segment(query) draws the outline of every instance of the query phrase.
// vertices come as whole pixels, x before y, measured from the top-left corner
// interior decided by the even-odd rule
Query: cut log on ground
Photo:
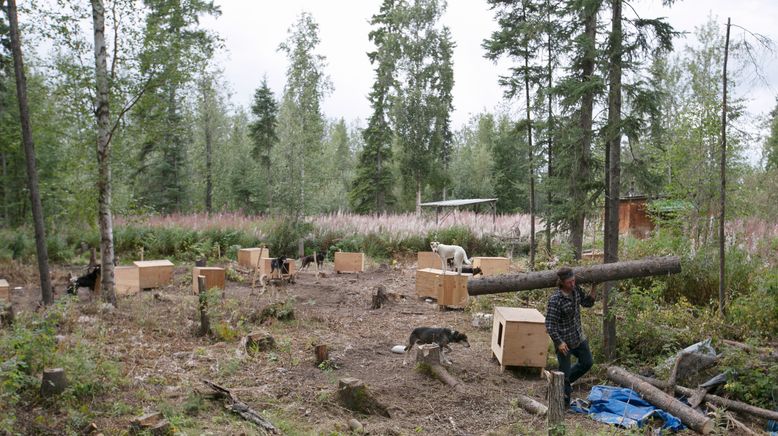
[[[545,416],[548,411],[548,407],[541,403],[527,396],[519,393],[516,399],[518,405],[527,411],[535,415]]]
[[[376,414],[386,417],[390,417],[386,407],[372,396],[363,381],[355,378],[347,377],[339,380],[338,391],[338,396],[341,403],[347,408],[351,410],[366,414]]]
[[[547,426],[549,434],[563,432],[560,427],[564,427],[564,417],[565,411],[569,405],[565,404],[564,395],[564,373],[560,371],[551,371],[543,370],[543,374],[548,381],[548,399]]]
[[[467,389],[463,383],[451,374],[441,365],[441,361],[445,359],[438,344],[427,344],[417,345],[416,362],[428,366],[430,370],[438,379],[457,390],[458,392],[465,393]]]
[[[731,400],[715,395],[707,394],[703,397],[705,401],[739,413],[748,414],[768,420],[778,420],[778,411],[772,411],[747,404],[739,401]],[[661,389],[666,388],[667,384],[666,382],[643,376],[636,376],[646,382]],[[693,395],[695,391],[691,389],[681,386],[675,386],[676,393],[689,397]]]
[[[676,256],[670,256],[587,266],[573,268],[578,284],[595,283],[650,276],[675,274],[681,271],[680,259]],[[517,274],[509,274],[469,280],[467,285],[469,296],[547,288],[556,286],[557,275],[555,270]]]
[[[45,398],[61,394],[67,388],[68,384],[64,369],[60,368],[54,368],[50,369],[44,369],[42,377],[41,387],[40,390],[41,396]]]
[[[213,390],[211,394],[214,398],[223,399],[225,403],[225,407],[235,413],[258,426],[263,434],[281,434],[281,431],[277,428],[269,421],[263,417],[257,412],[249,407],[246,403],[239,401],[237,397],[229,390],[208,380],[203,380],[203,383]]]
[[[607,369],[607,378],[625,387],[630,388],[637,392],[647,401],[657,407],[668,412],[681,420],[683,424],[696,431],[703,434],[709,434],[714,430],[715,424],[713,420],[703,415],[652,385],[644,381],[639,377],[627,371],[622,368],[613,366]]]

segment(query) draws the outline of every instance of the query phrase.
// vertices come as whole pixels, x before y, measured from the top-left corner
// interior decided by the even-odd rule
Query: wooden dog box
[[[438,270],[441,265],[441,258],[437,253],[431,252],[417,252],[417,270],[428,268],[433,268]]]
[[[416,271],[416,292],[418,297],[429,297],[436,298],[438,305],[445,306],[455,306],[462,307],[466,305],[468,300],[467,283],[472,274],[458,274],[455,272],[444,272],[439,269],[430,268],[427,268]]]
[[[249,268],[256,268],[260,259],[263,258],[269,258],[269,249],[265,248],[247,248],[238,250],[237,260],[239,265]]]
[[[3,300],[7,302],[10,302],[10,287],[8,283],[5,279],[0,279],[0,300]]]
[[[473,267],[480,267],[484,276],[496,275],[508,273],[510,262],[509,258],[501,257],[473,257]]]
[[[162,287],[168,284],[172,281],[173,271],[174,264],[168,260],[151,260],[149,261],[136,261],[132,263],[138,268],[139,284],[140,289],[146,289]]]
[[[205,276],[205,282],[206,290],[214,288],[224,289],[225,285],[225,269],[220,267],[193,267],[193,292],[196,296],[199,292],[198,285],[198,276]]]
[[[260,276],[265,276],[271,279],[277,279],[282,278],[281,275],[280,270],[274,270],[271,277],[271,263],[274,258],[264,257],[260,259],[259,268]],[[288,275],[293,276],[297,273],[297,268],[296,263],[294,259],[287,259],[287,263],[289,272]]]
[[[118,266],[114,268],[115,291],[117,296],[130,295],[140,292],[140,283],[139,268],[135,266]]]
[[[550,339],[545,329],[545,318],[537,309],[505,307],[495,307],[494,312],[491,350],[498,360],[502,371],[508,366],[517,366],[534,367],[542,369],[546,366],[548,347]]]
[[[334,268],[336,273],[349,272],[355,273],[364,271],[364,253],[335,252],[334,263]]]

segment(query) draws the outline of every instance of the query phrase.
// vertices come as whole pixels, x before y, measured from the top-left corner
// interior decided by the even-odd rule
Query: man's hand
[[[593,300],[596,300],[597,298],[596,284],[593,284],[590,292],[588,296]]]
[[[568,345],[564,342],[563,342],[559,345],[558,349],[563,355],[567,356],[569,352],[569,348]]]

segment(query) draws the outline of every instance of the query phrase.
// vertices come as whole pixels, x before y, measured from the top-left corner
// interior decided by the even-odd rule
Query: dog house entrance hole
[[[497,343],[498,346],[502,347],[503,330],[504,326],[502,322],[499,322],[498,330]]]

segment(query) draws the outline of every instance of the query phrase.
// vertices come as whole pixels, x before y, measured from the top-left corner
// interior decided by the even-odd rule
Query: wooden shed
[[[619,204],[619,235],[628,235],[636,238],[643,239],[649,236],[650,231],[654,229],[654,224],[648,213],[647,206],[648,200],[646,196],[634,196],[621,198]]]

